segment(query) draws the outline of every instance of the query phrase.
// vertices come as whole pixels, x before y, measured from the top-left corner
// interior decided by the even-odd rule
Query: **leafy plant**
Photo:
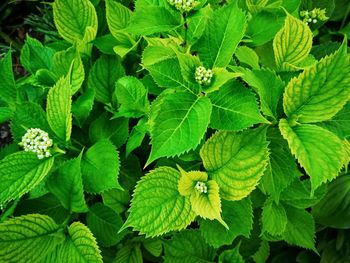
[[[340,30],[325,33],[323,28],[330,29],[325,21],[346,19],[347,14],[336,9],[344,2],[290,1],[193,1],[139,0],[131,2],[76,0],[55,0],[52,6],[54,23],[58,33],[40,31],[49,35],[44,44],[28,35],[20,55],[21,63],[26,71],[25,77],[13,74],[11,50],[0,59],[0,121],[9,121],[14,142],[1,150],[0,159],[0,262],[189,262],[278,262],[284,256],[292,262],[309,262],[314,259],[329,263],[335,246],[338,252],[336,262],[344,262],[348,257],[349,201],[350,121],[350,59],[347,46],[348,28],[343,22]],[[339,229],[336,238],[328,238],[335,232],[331,228]],[[338,41],[326,43],[326,38]]]

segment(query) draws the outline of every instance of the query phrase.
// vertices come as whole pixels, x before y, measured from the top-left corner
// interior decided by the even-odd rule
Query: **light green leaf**
[[[143,261],[142,252],[140,246],[141,244],[137,242],[135,242],[133,243],[127,244],[122,246],[117,252],[115,260],[114,259],[113,263],[142,263]]]
[[[206,97],[198,97],[188,93],[170,93],[165,96],[162,102],[159,106],[159,110],[155,116],[151,116],[150,122],[151,128],[150,132],[152,149],[149,158],[147,162],[148,164],[160,157],[168,157],[182,154],[197,147],[204,135],[208,126],[211,113],[211,101]]]
[[[169,167],[159,167],[140,179],[136,187],[131,204],[130,213],[128,218],[122,229],[129,227],[133,227],[135,231],[140,231],[140,234],[144,234],[148,237],[158,236],[168,232],[181,230],[185,228],[194,220],[195,216],[194,212],[192,211],[190,201],[188,197],[181,196],[178,190],[178,181],[180,177],[180,173],[174,169]]]
[[[201,234],[204,238],[206,242],[214,247],[220,247],[224,245],[230,245],[236,237],[241,236],[248,238],[251,230],[253,226],[253,217],[252,202],[248,197],[244,199],[239,201],[230,201],[222,200],[222,216],[223,220],[228,224],[229,229],[227,229],[222,225],[218,222],[214,221],[202,220],[199,221]]]
[[[198,230],[186,230],[179,233],[173,235],[172,239],[165,242],[165,250],[164,263],[196,263],[213,262],[215,255],[215,250],[211,246],[207,245],[205,241]]]
[[[104,54],[110,55],[114,55],[115,54],[113,50],[114,46],[115,46],[118,44],[118,40],[111,34],[107,34],[96,38],[93,42],[97,49]]]
[[[21,55],[20,57],[21,63],[25,68],[28,71],[33,74],[40,69],[44,69],[51,70],[52,66],[52,58],[54,54],[54,50],[50,48],[44,46],[37,40],[27,35],[25,43],[21,51]]]
[[[144,138],[146,134],[147,130],[147,120],[144,116],[144,118],[140,119],[138,123],[132,129],[129,137],[126,144],[126,156],[129,156],[130,153],[141,145]]]
[[[276,66],[281,70],[288,70],[288,65],[296,65],[303,61],[308,55],[311,49],[312,45],[312,33],[308,25],[307,25],[302,21],[288,14],[287,15],[283,28],[278,32],[274,38],[273,43],[273,48],[275,56]]]
[[[0,204],[20,197],[31,190],[39,184],[43,180],[50,170],[52,166],[54,161],[53,157],[40,160],[37,158],[36,154],[27,152],[17,152],[9,155],[0,161]]]
[[[293,208],[294,207],[285,206],[286,211],[288,220],[285,231],[283,234],[283,239],[288,243],[292,245],[300,246],[301,247],[310,249],[317,253],[315,246],[315,223],[313,217],[307,212],[305,210]]]
[[[283,101],[284,110],[287,116],[301,123],[311,123],[325,121],[331,119],[336,113],[340,111],[350,98],[350,62],[347,53],[347,41],[345,40],[338,51],[331,55],[324,58],[314,65],[308,68],[296,78],[293,78],[288,84],[285,90]]]
[[[112,0],[107,0],[106,3],[106,17],[108,26],[110,31],[114,37],[119,37],[117,36],[121,34],[122,29],[126,28],[129,23],[132,13],[130,9],[120,3],[117,2]]]
[[[347,153],[343,141],[339,139],[336,135],[322,128],[315,125],[306,124],[290,127],[288,123],[285,119],[281,119],[279,125],[280,130],[283,136],[288,142],[291,151],[311,179],[311,195],[321,184],[336,178],[339,172],[345,163]]]
[[[124,236],[125,232],[118,234],[118,230],[122,227],[123,223],[122,218],[115,212],[110,208],[100,203],[97,203],[90,207],[87,216],[87,225],[96,238],[98,243],[99,244],[104,247],[109,247],[114,245],[118,243]]]
[[[77,158],[67,161],[60,166],[52,173],[46,182],[46,186],[48,187],[49,191],[53,193],[60,201],[62,203],[63,207],[70,211],[78,213],[87,212],[88,208],[85,202],[83,188],[81,170],[81,154]]]
[[[146,6],[142,8],[136,8],[136,11],[132,17],[129,25],[126,29],[127,32],[132,34],[145,36],[150,35],[157,33],[165,32],[173,30],[181,26],[180,12],[175,16],[171,13],[164,7],[158,6]]]
[[[129,207],[130,197],[129,192],[118,189],[113,189],[105,191],[100,195],[102,195],[103,203],[107,206],[114,210],[115,212],[119,214],[123,212]]]
[[[79,222],[74,222],[68,227],[68,231],[69,235],[66,239],[64,243],[60,245],[41,262],[42,263],[50,262],[51,263],[76,262],[86,262],[103,263],[99,248],[95,239],[88,227],[83,224]]]
[[[204,86],[202,88],[203,91],[208,94],[209,93],[219,90],[222,86],[232,79],[241,76],[241,73],[236,73],[227,71],[225,68],[214,68],[212,69],[213,75],[210,85]]]
[[[108,140],[104,139],[97,142],[87,150],[83,157],[82,167],[83,181],[84,188],[87,192],[94,193],[100,193],[108,189],[117,188],[122,189],[118,182],[118,178],[120,166],[118,152],[113,144]]]
[[[209,139],[203,146],[200,151],[200,155],[203,161],[203,165],[208,172],[209,176],[217,182],[220,188],[220,193],[222,198],[228,200],[239,200],[249,195],[255,188],[263,174],[266,168],[268,160],[268,153],[265,128],[249,130],[237,133],[231,132],[218,132]]]
[[[115,116],[131,117],[136,118],[140,117],[146,113],[149,109],[149,103],[147,95],[147,91],[143,85],[141,81],[134,77],[130,76],[126,76],[119,79],[116,84],[115,97],[116,95],[117,100],[120,105],[118,110],[120,111]]]
[[[72,127],[72,116],[71,109],[72,99],[71,92],[72,94],[71,85],[69,79],[61,77],[58,81],[55,86],[50,89],[47,96],[47,105],[46,109],[47,117],[48,122],[51,128],[60,139],[66,142],[70,140],[70,138]]]
[[[111,103],[112,99],[112,95],[115,89],[115,82],[121,77],[125,75],[125,72],[120,60],[113,56],[109,56],[103,55],[98,59],[97,59],[91,70],[89,74],[88,85],[95,89],[96,95],[96,100],[101,102],[107,104]]]
[[[241,46],[239,47],[238,47],[235,53],[235,56],[238,58],[239,62],[250,66],[253,69],[257,70],[260,68],[259,63],[259,58],[255,51],[252,49],[246,46]]]
[[[226,67],[229,63],[236,49],[244,34],[246,26],[246,17],[243,11],[237,7],[237,3],[234,3],[220,8],[214,11],[212,19],[209,20],[206,28],[200,40],[195,44],[194,50],[197,50],[201,60],[207,68],[218,67]]]
[[[12,69],[12,59],[11,52],[8,52],[5,56],[5,57],[0,60],[0,73],[1,71],[0,80],[0,100],[6,103],[10,106],[12,106],[16,103],[17,97],[17,89]]]
[[[269,199],[268,200],[264,205],[262,213],[262,233],[266,232],[271,235],[276,236],[280,235],[285,231],[287,223],[287,215],[285,210],[282,204],[277,204],[273,201]]]
[[[269,1],[267,0],[246,0],[246,4],[249,11],[250,12],[253,14],[257,13],[262,10],[266,6]]]
[[[222,130],[231,130],[235,131],[244,129],[253,126],[254,124],[267,122],[260,114],[257,102],[254,94],[237,81],[230,81],[215,92],[209,94],[209,97],[212,103],[213,108],[211,118],[210,127]]]
[[[51,251],[65,239],[64,234],[59,225],[54,222],[53,219],[45,215],[33,214],[23,216],[10,219],[0,224],[0,262],[16,262],[20,263],[37,262]]]
[[[90,114],[93,108],[94,101],[95,95],[95,90],[92,88],[87,88],[82,95],[79,96],[73,103],[72,108],[72,112],[74,117],[77,121],[79,126],[82,127],[83,124],[86,120]]]
[[[74,43],[79,40],[83,40],[86,36],[86,32],[89,27],[93,33],[92,41],[96,35],[97,31],[98,23],[96,12],[94,7],[89,0],[55,0],[53,7],[54,21],[57,29],[60,35],[67,41],[71,43]]]
[[[117,41],[116,45],[113,48],[113,52],[119,56],[122,59],[130,52],[136,48],[141,39],[140,37],[137,41],[136,41],[131,37],[127,34],[120,34],[116,40],[118,40]]]
[[[183,53],[176,51],[176,53],[180,67],[182,76],[185,81],[192,84],[199,85],[195,79],[195,72],[197,67],[202,65],[198,57],[188,53]]]
[[[213,11],[210,5],[206,5],[205,7],[199,9],[198,11],[191,15],[187,17],[187,27],[188,25],[187,34],[188,40],[190,44],[194,44],[202,36],[204,31],[207,27],[209,21],[212,17]]]
[[[242,256],[240,255],[239,250],[239,245],[237,245],[234,249],[226,250],[221,253],[219,257],[219,263],[243,263],[245,262]]]

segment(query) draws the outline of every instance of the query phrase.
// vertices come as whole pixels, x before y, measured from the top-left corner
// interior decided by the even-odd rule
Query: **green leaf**
[[[12,59],[11,52],[8,52],[5,56],[5,57],[0,60],[0,73],[1,71],[0,80],[0,100],[6,103],[10,106],[12,106],[16,103],[17,97],[17,89],[12,69]]]
[[[117,40],[117,42],[115,46],[113,48],[113,53],[116,54],[122,59],[130,52],[136,48],[141,39],[140,37],[136,42],[130,35],[126,34],[119,34],[116,40]]]
[[[291,151],[311,179],[311,193],[313,193],[321,184],[336,178],[339,172],[345,163],[347,154],[344,142],[332,133],[322,128],[315,125],[306,124],[290,127],[288,123],[285,119],[281,119],[279,125],[280,130],[283,136],[288,142]]]
[[[122,218],[115,212],[110,208],[100,203],[97,203],[90,207],[87,216],[87,225],[96,238],[98,243],[99,244],[104,247],[109,247],[114,245],[118,243],[124,236],[125,232],[118,234],[118,230],[122,227],[123,223]]]
[[[118,37],[123,29],[125,29],[129,23],[132,13],[130,9],[120,3],[117,2],[112,0],[107,0],[106,3],[106,17],[108,26],[110,31],[114,37]]]
[[[62,245],[60,245],[41,262],[43,263],[50,262],[54,263],[69,262],[91,262],[102,263],[102,257],[99,249],[95,239],[88,227],[83,224],[79,222],[74,222],[68,227],[68,231],[69,235],[66,239]]]
[[[140,117],[146,113],[149,109],[149,103],[147,95],[147,91],[143,85],[141,81],[134,77],[130,76],[126,76],[119,79],[116,84],[116,88],[115,93],[117,100],[120,105],[118,110],[120,110],[116,116],[130,117],[136,118]]]
[[[142,263],[143,261],[142,252],[140,246],[141,244],[137,242],[134,243],[126,244],[119,249],[116,255],[116,257],[113,263]]]
[[[203,34],[204,31],[207,27],[209,21],[212,17],[213,11],[210,5],[208,5],[202,8],[201,8],[196,12],[192,15],[190,15],[187,19],[187,27],[188,27],[187,31],[187,35],[189,43],[193,44],[200,39],[200,38]]]
[[[78,40],[83,40],[86,35],[87,28],[90,28],[93,33],[91,34],[93,35],[90,40],[94,39],[97,32],[98,23],[95,8],[89,0],[55,0],[53,5],[53,9],[54,19],[55,25],[60,35],[67,41],[74,44]]]
[[[143,247],[150,253],[156,257],[158,257],[162,254],[163,248],[163,243],[161,239],[156,239],[152,238],[154,239],[147,239],[142,242]]]
[[[4,203],[11,200],[16,199],[20,197],[31,190],[39,184],[43,180],[50,170],[54,162],[54,158],[47,158],[43,160],[39,160],[35,154],[27,152],[17,152],[9,155],[0,161],[0,204]]]
[[[46,186],[48,187],[49,191],[53,193],[60,201],[62,203],[63,207],[72,212],[80,213],[87,212],[88,208],[85,202],[83,188],[81,170],[81,155],[78,157],[65,162],[57,169],[52,173],[46,182]]]
[[[239,245],[234,248],[235,249],[226,250],[221,253],[219,257],[219,263],[243,263],[245,262],[242,256],[240,255],[239,250]]]
[[[148,164],[160,157],[168,157],[182,154],[197,147],[204,135],[208,126],[211,113],[211,101],[206,97],[198,97],[188,93],[170,93],[165,96],[162,102],[159,106],[159,110],[155,116],[151,116],[150,122],[151,128],[150,132],[152,149],[149,158],[147,162]]]
[[[109,56],[103,55],[98,59],[97,59],[91,70],[89,74],[88,85],[94,88],[96,93],[96,100],[101,102],[107,104],[111,103],[112,99],[112,95],[115,89],[115,82],[121,77],[125,75],[124,67],[121,65],[121,61],[114,56]]]
[[[246,27],[246,17],[243,11],[237,7],[237,4],[230,4],[214,11],[212,19],[209,20],[206,28],[200,40],[195,44],[194,50],[198,51],[201,60],[207,68],[218,67],[226,67],[229,63],[239,43],[243,37]]]
[[[268,259],[270,255],[270,249],[269,242],[265,240],[262,240],[260,244],[260,245],[259,249],[255,252],[253,256],[251,256],[255,262],[256,263],[265,263]]]
[[[204,86],[202,88],[203,92],[207,93],[207,94],[218,90],[225,84],[231,80],[232,79],[241,76],[241,73],[238,73],[230,72],[223,68],[214,68],[212,69],[213,75],[210,85]]]
[[[110,115],[104,111],[97,119],[91,123],[89,130],[89,134],[90,140],[94,143],[100,140],[104,139],[108,139],[112,141],[116,148],[121,147],[126,141],[128,137],[128,119],[122,117],[110,120]]]
[[[312,208],[312,213],[317,223],[334,228],[343,229],[350,229],[350,197],[350,177],[348,173],[336,179],[328,185],[328,191],[326,195],[317,205]]]
[[[284,110],[287,116],[291,118],[295,118],[299,123],[311,123],[325,121],[331,119],[336,113],[340,111],[350,98],[350,63],[347,54],[347,41],[345,40],[337,52],[332,55],[326,57],[314,65],[308,68],[296,78],[293,78],[288,84],[285,90],[283,101]]]
[[[260,114],[257,102],[254,94],[237,81],[230,81],[215,92],[209,94],[209,97],[212,103],[213,108],[211,118],[210,127],[215,129],[226,130],[231,130],[235,131],[244,129],[253,126],[254,124],[267,122]]]
[[[208,172],[209,176],[217,182],[220,188],[220,193],[222,198],[228,200],[239,200],[249,195],[255,188],[263,174],[266,168],[268,160],[268,153],[265,127],[260,129],[248,130],[239,133],[229,132],[218,132],[209,139],[203,146],[200,151],[200,155],[203,161],[203,165]]]
[[[133,198],[131,202],[130,214],[126,222],[121,230],[127,227],[133,227],[135,231],[140,231],[140,234],[144,234],[148,237],[158,236],[168,232],[181,230],[185,228],[194,220],[195,216],[194,212],[192,211],[190,201],[188,197],[181,196],[178,190],[178,181],[180,177],[180,173],[175,169],[168,167],[161,167],[152,171],[141,179],[138,183],[134,192]]]
[[[129,156],[130,153],[141,145],[144,138],[146,134],[147,130],[147,120],[144,116],[144,118],[140,119],[138,123],[133,128],[130,133],[130,135],[127,141],[126,146],[126,156]]]
[[[202,220],[199,221],[201,234],[204,238],[206,242],[214,247],[220,247],[224,245],[230,245],[236,237],[241,236],[248,238],[253,225],[253,215],[252,204],[249,198],[244,199],[239,201],[230,201],[222,200],[222,218],[227,224],[229,228],[228,230],[222,225],[218,222],[214,221]]]
[[[97,49],[104,54],[110,55],[114,55],[115,54],[113,50],[114,46],[115,46],[118,44],[118,40],[111,34],[107,34],[96,38],[93,42]]]
[[[109,189],[116,188],[122,189],[118,182],[118,178],[120,166],[118,152],[113,144],[108,140],[104,139],[97,142],[87,150],[83,157],[82,167],[83,181],[84,188],[87,192],[94,193],[100,193],[104,191]]]
[[[276,236],[283,234],[286,228],[288,219],[287,220],[287,215],[285,210],[282,204],[277,204],[273,201],[269,199],[268,200],[264,205],[262,213],[262,233],[266,232],[271,235]]]
[[[3,122],[7,121],[12,118],[13,114],[12,110],[10,108],[6,107],[0,107],[0,123],[4,123]]]
[[[82,125],[86,120],[90,114],[93,108],[94,101],[95,95],[95,90],[92,88],[87,88],[84,93],[77,98],[73,103],[72,108],[72,112],[74,117],[77,121],[79,126],[81,127]]]
[[[246,3],[248,9],[250,13],[252,13],[254,15],[264,9],[264,8],[268,3],[270,1],[266,0],[247,0]]]
[[[281,70],[288,70],[290,65],[294,65],[295,66],[307,58],[312,46],[312,33],[308,25],[307,25],[302,21],[288,14],[287,15],[283,28],[275,35],[273,42],[273,48],[275,56],[276,66]]]
[[[261,180],[260,189],[265,193],[269,194],[276,203],[279,202],[282,191],[288,187],[293,181],[301,176],[301,172],[299,171],[294,158],[290,152],[287,142],[283,138],[278,128],[269,128],[267,135],[268,141],[270,141],[269,146],[270,158],[268,166]]]
[[[124,191],[119,189],[113,189],[105,191],[100,195],[102,195],[103,203],[107,206],[114,210],[115,212],[119,214],[123,212],[128,208],[130,200],[130,196],[128,191]]]
[[[188,263],[209,262],[213,262],[215,255],[215,250],[211,247],[205,243],[205,241],[198,230],[186,230],[179,233],[173,235],[172,239],[165,242],[165,250],[164,263],[181,263],[185,262]]]
[[[287,243],[301,247],[310,249],[317,253],[318,253],[315,247],[315,223],[313,217],[309,213],[304,210],[293,208],[294,207],[285,206],[286,211],[288,220],[285,231],[283,234],[283,238]]]
[[[58,81],[54,87],[49,90],[47,97],[47,105],[46,109],[47,117],[48,122],[51,128],[60,139],[66,142],[70,140],[70,138],[72,127],[72,116],[71,109],[72,99],[71,92],[72,94],[71,85],[69,79],[61,77]]]
[[[0,262],[16,262],[20,263],[33,262],[37,262],[51,251],[64,240],[64,234],[59,225],[58,225],[49,217],[45,215],[33,214],[23,216],[10,219],[0,224]]]
[[[44,46],[37,40],[27,35],[26,39],[25,44],[22,49],[20,59],[22,64],[26,70],[33,74],[38,70],[43,69],[51,70],[52,66],[52,58],[54,54],[54,50],[50,48]]]
[[[235,53],[235,55],[240,62],[241,63],[248,65],[253,69],[257,70],[260,68],[259,63],[259,58],[255,51],[252,49],[246,46],[241,46],[239,47],[238,47]]]
[[[164,7],[158,6],[146,6],[141,8],[136,8],[136,12],[134,13],[132,17],[129,25],[126,29],[127,32],[132,34],[145,36],[150,35],[157,33],[165,32],[173,30],[181,26],[180,12],[175,16],[171,13]]]

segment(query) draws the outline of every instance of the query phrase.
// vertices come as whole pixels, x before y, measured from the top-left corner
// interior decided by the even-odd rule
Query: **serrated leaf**
[[[288,123],[285,119],[281,119],[279,125],[280,130],[283,136],[288,142],[291,151],[311,179],[311,195],[322,183],[333,180],[338,174],[340,170],[344,165],[347,154],[343,141],[339,139],[336,135],[322,128],[315,125],[306,124],[298,125],[294,127],[290,127]]]
[[[99,245],[105,247],[109,247],[114,245],[118,243],[124,236],[125,232],[118,234],[118,230],[122,227],[123,221],[121,217],[115,212],[110,208],[100,203],[97,203],[89,208],[89,212],[87,214],[87,225],[96,238]]]
[[[116,255],[116,257],[113,263],[142,263],[143,261],[142,252],[140,247],[140,243],[136,242],[134,243],[126,244],[119,249]]]
[[[266,168],[268,159],[268,153],[265,127],[260,129],[248,130],[239,133],[229,132],[218,132],[207,141],[200,150],[200,155],[203,161],[203,165],[208,172],[209,176],[217,182],[220,188],[220,193],[222,198],[228,200],[239,200],[249,195],[254,189],[258,183]]]
[[[121,77],[125,75],[124,67],[121,65],[121,61],[114,56],[109,56],[103,55],[98,59],[97,59],[91,70],[89,74],[88,85],[95,89],[96,95],[96,100],[109,105],[112,101],[112,95],[115,89],[115,82]]]
[[[212,92],[214,92],[218,90],[224,85],[232,79],[236,78],[242,75],[241,74],[241,73],[230,72],[228,71],[224,68],[214,68],[212,69],[213,75],[210,85],[204,86],[202,88],[203,92],[207,93],[208,94]]]
[[[87,212],[88,208],[85,202],[83,188],[81,170],[81,154],[77,158],[67,161],[60,166],[52,173],[46,182],[46,186],[48,187],[49,191],[53,193],[60,201],[62,203],[63,207],[72,212],[80,213]]]
[[[245,262],[242,256],[240,255],[239,250],[239,245],[237,245],[234,249],[226,250],[224,251],[220,254],[218,262],[221,263],[243,263]]]
[[[130,200],[130,196],[128,191],[124,191],[119,189],[110,189],[112,190],[104,191],[102,194],[103,203],[107,206],[114,210],[115,212],[119,214],[126,210],[128,208]]]
[[[163,248],[163,244],[162,240],[157,238],[158,239],[147,239],[142,242],[143,247],[150,253],[154,256],[157,257],[158,257],[162,254]]]
[[[238,47],[235,53],[235,55],[241,64],[242,63],[248,65],[253,69],[257,70],[260,68],[259,63],[259,58],[255,51],[252,49],[246,46],[241,46],[239,47]]]
[[[108,140],[104,139],[97,142],[87,150],[83,157],[82,166],[83,182],[84,188],[87,192],[94,193],[100,193],[104,191],[109,189],[116,188],[122,189],[118,182],[118,178],[120,167],[119,155],[114,145]]]
[[[331,119],[336,113],[340,111],[350,98],[350,62],[347,53],[347,41],[345,40],[337,52],[321,60],[314,65],[308,68],[296,78],[293,78],[288,84],[285,90],[283,101],[284,111],[289,118],[294,118],[300,123],[311,123],[325,121]]]
[[[13,111],[8,107],[0,107],[0,123],[2,123],[6,121],[7,121],[12,118],[13,114]]]
[[[152,171],[141,179],[136,186],[131,203],[130,213],[128,218],[122,229],[129,227],[133,227],[135,231],[140,231],[140,234],[144,234],[148,237],[158,236],[168,232],[181,230],[187,227],[194,219],[195,215],[191,208],[190,199],[179,194],[178,189],[178,181],[180,177],[180,173],[175,169],[168,167],[161,167]]]
[[[246,26],[246,17],[243,11],[237,7],[236,3],[232,4],[229,4],[214,11],[212,18],[208,22],[206,29],[204,31],[203,35],[193,48],[198,51],[200,59],[207,68],[218,67],[226,67],[229,63],[236,49],[244,34]]]
[[[285,231],[287,223],[287,215],[285,210],[282,204],[277,204],[273,201],[268,199],[268,200],[264,205],[262,213],[262,232],[266,232],[274,236],[276,236],[280,235]]]
[[[58,246],[55,250],[46,257],[41,263],[52,262],[52,263],[73,262],[90,262],[103,263],[99,248],[95,239],[88,227],[83,224],[79,222],[73,222],[68,228],[69,237],[67,237],[63,244]]]
[[[64,234],[59,225],[56,224],[49,216],[36,214],[32,214],[10,219],[0,224],[0,262],[16,262],[20,263],[37,262],[47,254],[51,252],[58,245],[64,240]]]
[[[96,12],[94,7],[89,0],[55,0],[53,7],[54,22],[59,33],[65,40],[71,43],[84,39],[87,29],[91,28],[94,33],[91,40],[93,40],[97,32],[97,28],[98,24]]]
[[[27,152],[17,152],[9,155],[0,161],[0,204],[20,197],[31,190],[36,186],[43,180],[50,170],[52,166],[54,161],[53,157],[40,160],[37,158],[36,154]]]
[[[198,230],[186,230],[179,233],[173,235],[172,239],[165,242],[165,250],[164,263],[184,263],[213,262],[215,255],[215,250],[211,247],[205,243],[205,241]]]
[[[5,57],[0,60],[0,73],[1,71],[0,80],[0,95],[1,101],[2,101],[6,103],[10,106],[14,105],[16,103],[17,97],[17,89],[12,69],[12,59],[11,52],[8,52],[5,56]]]
[[[107,0],[106,3],[106,17],[108,26],[110,31],[114,37],[118,37],[118,35],[120,35],[122,29],[126,28],[130,21],[130,20],[132,13],[130,9],[120,3],[117,2],[112,0]]]
[[[231,81],[224,85],[218,91],[208,94],[213,106],[211,118],[210,127],[215,129],[224,130],[231,130],[235,131],[247,128],[255,124],[267,122],[260,114],[257,102],[254,94],[237,81]]]
[[[20,57],[21,63],[29,72],[33,74],[40,69],[44,69],[51,70],[52,66],[52,58],[54,54],[54,50],[48,47],[44,47],[39,41],[27,35],[25,43],[21,51],[21,55]]]
[[[230,201],[222,200],[222,218],[227,224],[229,228],[228,230],[222,225],[217,222],[213,222],[206,220],[199,220],[201,234],[204,238],[206,242],[214,247],[220,247],[224,245],[230,245],[237,236],[243,236],[248,238],[251,230],[253,226],[253,215],[252,204],[249,198],[238,201]]]
[[[296,65],[304,60],[308,55],[311,49],[312,45],[312,33],[308,25],[307,25],[302,21],[294,17],[289,14],[287,14],[283,28],[278,32],[274,38],[273,43],[273,50],[274,50],[276,66],[281,70],[287,70],[289,65]]]
[[[194,44],[202,36],[204,31],[207,27],[207,25],[209,21],[212,17],[213,11],[210,5],[208,5],[202,8],[201,8],[196,12],[188,17],[187,18],[187,27],[188,25],[187,33],[188,41],[192,44]]]
[[[288,220],[285,231],[282,236],[285,241],[290,244],[313,250],[316,253],[318,253],[315,247],[315,223],[313,217],[309,213],[304,210],[298,209],[288,206],[285,207],[287,215]]]
[[[151,116],[151,128],[150,132],[152,149],[149,158],[147,162],[148,164],[160,157],[166,157],[178,155],[197,147],[204,135],[208,126],[211,113],[211,101],[206,97],[198,97],[188,93],[170,93],[165,96],[160,106],[159,111],[155,116]]]
[[[71,133],[72,127],[72,115],[71,111],[72,99],[71,92],[72,94],[71,85],[69,79],[61,77],[58,81],[54,87],[49,90],[47,97],[47,105],[46,109],[47,117],[48,122],[51,128],[59,138],[65,142],[69,141]]]
[[[259,248],[251,257],[255,262],[256,263],[265,263],[268,259],[270,255],[270,249],[269,242],[265,240],[262,240],[260,244]]]

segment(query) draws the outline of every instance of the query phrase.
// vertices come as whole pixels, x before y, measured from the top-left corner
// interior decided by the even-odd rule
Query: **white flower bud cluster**
[[[319,21],[324,21],[328,19],[328,18],[326,15],[326,9],[314,8],[314,9],[310,11],[306,10],[304,11],[300,11],[300,17],[303,18],[303,23],[304,21],[307,25],[310,23],[316,23]]]
[[[23,137],[21,143],[19,143],[24,149],[27,152],[31,152],[36,153],[38,158],[42,159],[45,157],[50,157],[51,155],[49,149],[53,144],[53,142],[49,137],[48,133],[38,128],[32,128],[28,130],[27,131]]]
[[[211,78],[212,80],[213,73],[211,69],[205,69],[205,67],[201,66],[200,66],[196,68],[195,75],[195,79],[199,84],[204,85],[209,85],[211,82]]]
[[[200,192],[201,193],[207,193],[207,187],[205,183],[200,181],[197,181],[196,185],[195,186],[196,190]]]
[[[197,1],[193,0],[169,0],[167,1],[177,9],[182,12],[188,12],[194,8],[198,3]]]

